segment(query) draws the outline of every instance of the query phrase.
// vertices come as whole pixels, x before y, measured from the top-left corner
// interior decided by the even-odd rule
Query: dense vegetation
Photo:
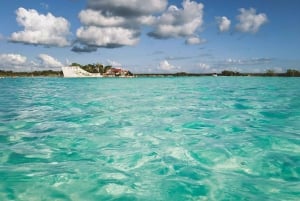
[[[298,71],[293,69],[289,69],[284,73],[276,73],[276,72],[272,70],[268,70],[264,73],[242,73],[234,71],[225,70],[220,73],[219,73],[216,75],[223,76],[272,76],[291,77],[300,77],[300,71]],[[159,73],[155,74],[156,73],[150,74],[137,74],[137,76],[153,77],[157,77],[176,76],[211,76],[216,73],[191,73],[183,72],[179,72],[174,74],[170,73],[160,74]]]
[[[293,69],[289,69],[284,73],[277,73],[273,70],[269,70],[271,69],[265,71],[267,72],[264,73],[243,73],[231,71],[226,70],[221,73],[220,75],[225,76],[257,76],[275,76],[292,77],[300,77],[300,71],[295,70]]]
[[[241,73],[232,71],[231,71],[226,70],[222,71],[221,75],[226,76],[241,76],[242,74]]]
[[[295,76],[300,77],[300,71],[299,71],[292,69],[288,69],[286,73],[286,76],[295,77]]]
[[[78,66],[87,71],[87,72],[94,73],[100,73],[102,74],[106,72],[113,67],[111,66],[105,66],[101,64],[92,64],[82,65],[77,63],[73,63],[69,66]]]
[[[63,75],[62,71],[58,71],[48,70],[42,71],[24,72],[18,72],[8,71],[0,70],[0,77],[29,77],[33,76],[50,77],[58,77],[63,76]]]

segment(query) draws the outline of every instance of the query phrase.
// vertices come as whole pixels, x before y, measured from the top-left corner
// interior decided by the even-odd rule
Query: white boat
[[[99,73],[91,73],[84,70],[78,66],[69,66],[65,67],[62,67],[62,69],[64,77],[74,77],[72,78],[81,77],[104,77]]]

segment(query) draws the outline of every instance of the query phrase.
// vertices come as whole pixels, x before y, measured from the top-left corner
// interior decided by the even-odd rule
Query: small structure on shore
[[[130,71],[122,69],[123,68],[111,68],[107,70],[108,71],[104,73],[103,76],[106,77],[132,77],[133,75]]]
[[[120,68],[116,68],[110,67],[104,69],[106,70],[103,70],[103,68],[98,70],[98,72],[93,69],[93,72],[89,72],[82,67],[78,65],[71,65],[73,66],[62,67],[62,69],[64,77],[106,77],[133,77],[133,75],[130,71]]]

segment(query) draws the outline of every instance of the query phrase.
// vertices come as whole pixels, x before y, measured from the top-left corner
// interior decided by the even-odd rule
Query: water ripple
[[[58,79],[52,78],[30,79],[0,79],[0,163],[0,200],[167,200],[298,200],[300,180],[300,112],[300,100],[299,79],[295,78],[202,78],[163,78],[111,79]]]

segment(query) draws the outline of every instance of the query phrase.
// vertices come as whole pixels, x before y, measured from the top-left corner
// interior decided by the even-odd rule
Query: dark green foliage
[[[275,76],[275,71],[274,70],[270,70],[270,69],[266,71],[265,75],[268,76]]]
[[[97,68],[97,66],[93,64],[88,64],[81,67],[81,68],[87,71],[87,72],[94,73],[99,73],[99,68]]]
[[[102,75],[104,72],[104,66],[101,64],[97,63],[96,65],[95,63],[95,67],[98,69],[98,73],[99,71]]]
[[[242,74],[238,72],[231,71],[227,70],[223,70],[225,71],[222,71],[221,75],[224,76],[241,76]]]
[[[105,74],[108,70],[112,68],[112,66],[105,66],[104,69]]]
[[[69,66],[78,66],[80,67],[83,66],[77,63],[73,63]]]
[[[58,71],[48,70],[42,71],[24,72],[20,72],[6,71],[0,70],[0,77],[24,77],[39,76],[44,77],[48,76],[53,77],[58,77],[63,76],[63,75],[62,71]]]
[[[292,69],[288,69],[286,72],[286,76],[293,77],[299,77],[300,75],[300,71],[299,71]]]
[[[179,72],[174,74],[176,75],[174,76],[187,76],[189,74],[185,72]]]
[[[128,72],[128,76],[133,76],[133,73],[129,71]]]

